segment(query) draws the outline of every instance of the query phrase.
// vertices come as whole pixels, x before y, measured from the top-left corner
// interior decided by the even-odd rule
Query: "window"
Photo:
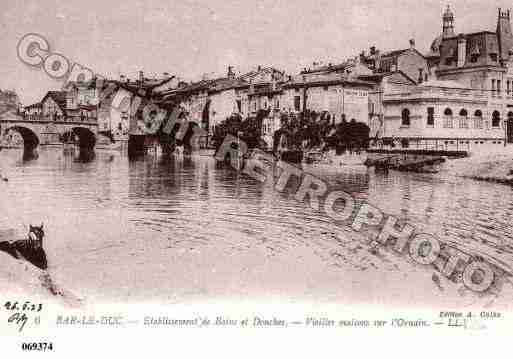
[[[428,107],[427,110],[427,126],[430,127],[434,127],[434,107]]]
[[[474,128],[477,129],[482,129],[483,127],[483,122],[482,111],[480,110],[476,110],[474,116]]]
[[[295,96],[294,99],[294,107],[295,111],[300,111],[300,96]]]
[[[451,109],[450,108],[446,108],[444,112],[444,128],[453,128],[453,120],[452,116],[453,114]]]
[[[501,121],[500,117],[500,113],[498,111],[494,111],[492,115],[492,127],[495,128],[499,128],[500,126],[500,121]]]
[[[497,80],[497,92],[500,93],[502,89],[501,88],[501,80]]]
[[[492,53],[491,52],[490,57],[493,62],[497,62],[498,55],[496,53]]]
[[[496,91],[496,81],[497,80],[493,79],[491,81],[491,91],[494,92]]]
[[[406,127],[410,126],[410,111],[407,109],[403,109],[401,119],[402,117],[401,125]]]
[[[459,124],[459,128],[469,128],[468,119],[468,114],[467,110],[463,109],[460,112]]]
[[[507,84],[507,94],[509,95],[510,94],[510,90],[511,88],[510,87],[511,83],[508,79]]]

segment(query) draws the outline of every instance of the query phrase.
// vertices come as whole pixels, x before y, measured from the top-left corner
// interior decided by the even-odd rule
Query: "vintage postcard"
[[[449,354],[479,356],[506,344],[513,319],[513,3],[506,1],[404,1],[156,0],[152,1],[2,0],[0,18],[0,345],[7,358],[43,354],[58,357],[146,355],[179,357],[300,357],[385,355],[387,345],[395,357]],[[467,338],[459,346],[454,338]]]

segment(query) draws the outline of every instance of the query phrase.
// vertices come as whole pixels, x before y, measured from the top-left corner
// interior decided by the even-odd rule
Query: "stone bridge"
[[[24,150],[32,150],[36,148],[40,145],[59,144],[65,138],[77,138],[80,149],[93,149],[95,145],[98,134],[98,125],[96,120],[84,119],[84,121],[73,122],[65,120],[59,121],[54,121],[39,117],[35,119],[27,119],[16,114],[9,113],[0,116],[0,133],[2,136],[8,131],[13,130],[18,132],[24,140]]]

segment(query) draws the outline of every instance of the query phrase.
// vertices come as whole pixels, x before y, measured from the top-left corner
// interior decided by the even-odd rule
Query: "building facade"
[[[383,113],[383,126],[379,131],[381,140],[376,142],[378,147],[408,148],[434,150],[478,152],[498,150],[513,141],[513,35],[511,34],[510,11],[505,12],[499,9],[496,32],[484,31],[475,33],[455,35],[454,13],[448,7],[442,17],[442,34],[434,40],[426,57],[429,65],[429,72],[436,76],[425,82],[384,91],[382,99]]]
[[[368,123],[369,115],[369,93],[374,87],[373,83],[365,81],[336,72],[329,73],[303,74],[295,77],[290,81],[283,85],[283,92],[281,100],[281,109],[290,113],[297,113],[308,110],[321,114],[323,113],[328,114],[333,123],[340,123],[344,117],[349,121],[353,119],[359,122]]]
[[[507,131],[507,122],[503,118],[510,118],[513,122],[513,112],[502,104],[498,104],[489,92],[461,87],[456,83],[445,81],[433,80],[418,86],[412,86],[406,90],[385,94],[383,100],[385,110],[384,121],[385,126],[382,130],[382,141],[379,145],[395,148],[454,151],[478,152],[499,149],[512,140],[511,135]]]

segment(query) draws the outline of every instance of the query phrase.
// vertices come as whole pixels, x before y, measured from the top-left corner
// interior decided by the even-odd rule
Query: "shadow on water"
[[[94,150],[95,149],[81,148],[78,152],[78,156],[74,157],[74,162],[81,163],[88,163],[93,161],[96,157]]]
[[[36,160],[40,157],[36,148],[25,148],[23,149],[22,160],[24,162],[29,162],[35,160]]]

